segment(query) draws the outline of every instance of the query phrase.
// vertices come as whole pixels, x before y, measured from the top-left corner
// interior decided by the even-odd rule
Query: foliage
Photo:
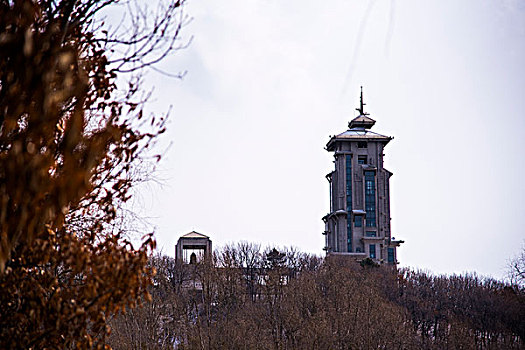
[[[135,168],[143,160],[142,155],[164,128],[164,120],[144,120],[139,85],[140,75],[132,75],[126,91],[118,88],[117,79],[123,72],[135,72],[158,61],[175,49],[174,43],[181,27],[176,16],[182,1],[169,2],[159,17],[143,11],[131,17],[132,30],[109,32],[97,16],[106,7],[117,4],[118,0],[55,0],[0,0],[0,290],[0,348],[81,348],[104,347],[107,332],[106,317],[127,307],[133,307],[141,297],[150,298],[147,290],[153,270],[147,266],[148,254],[156,245],[151,235],[146,235],[137,249],[126,239],[125,230],[115,221],[123,204],[129,199]],[[150,26],[146,20],[151,18],[155,20]]]

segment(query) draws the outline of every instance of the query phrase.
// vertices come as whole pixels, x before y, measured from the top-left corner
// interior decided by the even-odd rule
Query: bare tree
[[[508,268],[508,276],[512,284],[513,284],[522,288],[525,288],[525,244],[522,248],[520,253],[512,259],[510,260]]]
[[[258,245],[243,242],[239,244],[231,244],[217,251],[213,263],[181,266],[199,283],[188,283],[180,288],[172,288],[170,283],[160,283],[166,274],[161,262],[171,258],[157,258],[155,264],[159,272],[152,287],[153,305],[173,305],[177,307],[149,309],[146,305],[144,313],[128,313],[119,317],[131,318],[127,323],[136,325],[133,332],[141,332],[150,343],[143,343],[142,347],[161,348],[166,334],[171,334],[172,343],[166,346],[181,349],[444,349],[466,348],[489,349],[522,349],[525,336],[525,327],[522,320],[525,316],[525,296],[521,289],[489,278],[482,278],[474,274],[446,276],[437,276],[428,272],[361,266],[354,261],[334,256],[323,259],[306,255],[292,249],[267,247],[262,252]],[[252,299],[245,274],[247,265],[255,266],[253,282],[258,297]],[[149,326],[155,319],[172,321],[157,325],[158,333],[152,337]],[[121,343],[123,348],[134,348],[125,339]],[[238,259],[242,255],[254,257],[246,266],[246,258]],[[158,287],[167,289],[163,292],[155,291]],[[139,325],[146,325],[142,331]]]

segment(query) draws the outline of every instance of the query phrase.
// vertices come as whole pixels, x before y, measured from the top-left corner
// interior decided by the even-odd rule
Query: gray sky
[[[522,153],[525,145],[525,1],[516,0],[360,1],[248,0],[206,1],[188,0],[185,12],[194,19],[184,29],[185,38],[194,37],[190,47],[163,62],[162,68],[171,72],[189,71],[183,80],[171,79],[151,71],[146,82],[155,86],[152,111],[164,112],[173,105],[168,131],[162,143],[172,143],[159,168],[158,177],[164,181],[163,187],[143,187],[140,204],[156,226],[158,245],[167,255],[174,255],[174,246],[179,236],[193,230],[209,235],[215,247],[244,239],[265,245],[294,246],[303,251],[322,254],[324,226],[321,219],[329,210],[329,186],[324,176],[333,169],[332,155],[323,149],[330,136],[347,130],[347,123],[356,115],[360,84],[364,86],[366,109],[377,122],[372,130],[395,138],[386,148],[385,167],[394,173],[391,182],[392,235],[407,242],[397,251],[401,265],[427,269],[437,273],[473,272],[503,278],[507,260],[519,251],[525,236],[525,158]]]

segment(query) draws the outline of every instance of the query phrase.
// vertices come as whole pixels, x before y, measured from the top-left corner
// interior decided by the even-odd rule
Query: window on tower
[[[371,259],[375,259],[376,257],[376,248],[375,244],[370,244],[369,247],[369,255]]]
[[[346,155],[345,158],[346,192],[347,219],[347,252],[352,252],[352,225],[351,221],[352,201],[352,171],[351,162],[352,158],[351,155]]]
[[[358,148],[367,148],[367,142],[365,141],[358,141]]]
[[[394,248],[389,247],[387,250],[388,256],[388,263],[393,264],[394,262]]]
[[[375,181],[375,171],[365,171],[365,199],[366,221],[366,227],[376,227],[376,214]]]
[[[364,156],[358,156],[358,164],[367,164],[367,157],[366,155]]]

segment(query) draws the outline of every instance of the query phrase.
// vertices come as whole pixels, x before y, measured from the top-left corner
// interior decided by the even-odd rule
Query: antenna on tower
[[[363,103],[363,87],[361,86],[360,103],[360,108],[356,108],[357,111],[359,111],[360,115],[369,115],[369,113],[365,112],[364,111],[364,106],[367,104]]]

